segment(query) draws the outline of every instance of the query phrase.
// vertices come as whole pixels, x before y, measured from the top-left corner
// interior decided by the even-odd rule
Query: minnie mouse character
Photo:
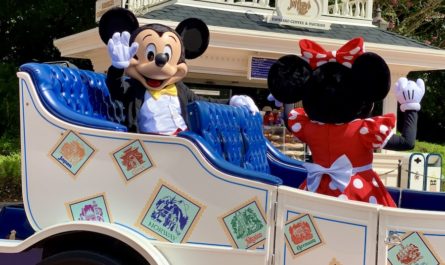
[[[172,135],[187,129],[186,105],[192,101],[203,100],[221,103],[228,103],[228,100],[221,100],[209,99],[195,95],[182,81],[188,72],[188,67],[184,59],[193,59],[204,53],[209,43],[209,30],[204,22],[195,18],[190,18],[183,21],[174,30],[164,25],[158,24],[149,24],[140,26],[134,14],[127,9],[119,8],[113,8],[105,13],[101,18],[99,24],[99,33],[103,42],[107,44],[112,63],[107,73],[107,82],[112,98],[123,103],[127,111],[127,125],[131,131]],[[236,106],[246,106],[253,112],[260,112],[250,96],[235,95],[230,99],[229,104]],[[129,77],[125,79],[124,74]]]
[[[405,115],[402,135],[393,135],[392,130],[395,126],[395,114],[388,114],[368,118],[375,102],[385,99],[390,87],[390,71],[384,60],[376,54],[363,51],[363,38],[357,38],[350,41],[337,51],[327,52],[318,44],[309,40],[300,40],[301,56],[287,55],[279,59],[270,69],[268,79],[268,86],[274,98],[278,101],[289,104],[302,100],[303,108],[296,108],[289,112],[287,124],[288,129],[301,141],[308,145],[312,153],[313,163],[304,163],[308,173],[307,179],[301,184],[300,188],[345,199],[361,201],[395,207],[395,204],[376,172],[372,170],[373,153],[374,149],[382,148],[394,150],[406,150],[414,148],[417,127],[417,112],[420,108],[420,102],[425,90],[424,84],[420,79],[415,83],[404,78],[399,79],[396,85],[396,96]]]

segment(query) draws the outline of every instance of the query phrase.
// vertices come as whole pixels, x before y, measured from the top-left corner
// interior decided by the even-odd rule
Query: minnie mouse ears
[[[300,101],[303,96],[303,91],[310,88],[311,84],[310,80],[313,72],[310,66],[306,61],[295,55],[285,55],[277,60],[271,67],[269,70],[267,81],[269,90],[276,100],[286,104],[294,103]]]
[[[112,35],[117,32],[121,32],[126,31],[131,33],[140,26],[134,14],[130,11],[126,9],[122,8],[113,8],[104,13],[99,22],[99,34],[103,42],[107,44]]]
[[[353,63],[357,57],[364,53],[364,43],[363,38],[359,37],[353,39],[349,41],[345,44],[337,51],[327,51],[318,44],[316,42],[306,39],[301,40],[299,43],[303,59],[307,61],[311,66],[314,69],[328,62],[337,62],[351,69]]]

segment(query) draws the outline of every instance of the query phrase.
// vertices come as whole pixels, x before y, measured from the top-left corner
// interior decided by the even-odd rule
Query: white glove
[[[273,95],[271,94],[269,94],[267,98],[268,101],[273,101],[275,102],[275,106],[279,108],[280,107],[284,104],[283,103],[275,99]]]
[[[425,85],[423,80],[418,78],[416,82],[407,79],[406,77],[402,77],[395,83],[395,94],[399,103],[401,104],[400,108],[403,113],[407,110],[412,110],[419,111],[421,107],[420,102],[425,93]]]
[[[114,33],[112,37],[108,42],[108,52],[112,62],[113,66],[119,69],[123,69],[129,67],[130,61],[136,53],[139,46],[137,42],[133,42],[130,48],[129,43],[130,36],[129,32],[124,31],[121,35],[119,32]]]
[[[241,95],[233,95],[230,100],[229,105],[234,106],[247,106],[249,110],[253,113],[259,113],[259,109],[258,108],[254,102],[249,96]]]

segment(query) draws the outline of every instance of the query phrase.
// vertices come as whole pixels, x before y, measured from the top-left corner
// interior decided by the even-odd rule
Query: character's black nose
[[[164,53],[158,53],[155,57],[155,64],[160,67],[162,67],[167,63],[168,59],[167,55]]]

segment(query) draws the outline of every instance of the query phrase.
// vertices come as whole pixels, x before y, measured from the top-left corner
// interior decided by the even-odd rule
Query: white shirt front
[[[153,133],[170,135],[174,133],[179,129],[183,130],[187,129],[185,122],[181,115],[181,110],[178,96],[161,95],[156,101],[149,92],[145,92],[144,98],[144,102],[140,110],[138,117],[138,125],[140,132],[147,133]]]

